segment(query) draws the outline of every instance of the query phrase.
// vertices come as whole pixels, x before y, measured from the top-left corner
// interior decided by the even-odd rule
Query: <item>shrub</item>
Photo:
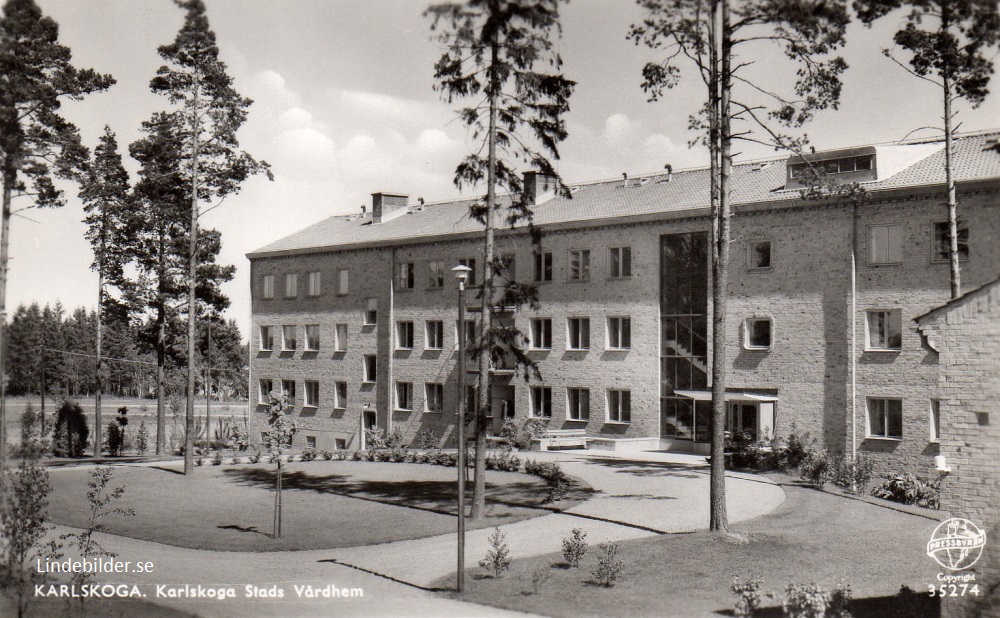
[[[394,428],[392,433],[387,435],[381,427],[375,427],[365,430],[365,443],[368,450],[375,450],[394,449],[402,447],[403,434],[398,427]]]
[[[571,567],[578,568],[583,557],[586,553],[588,549],[588,545],[586,541],[586,534],[581,528],[574,528],[571,532],[571,536],[566,538],[562,539],[562,553],[565,560]]]
[[[104,447],[111,456],[121,456],[123,451],[124,441],[124,432],[121,426],[117,422],[113,421],[108,424],[107,430],[107,434],[104,441]]]
[[[814,449],[816,439],[811,437],[808,431],[800,435],[795,432],[793,427],[792,431],[788,436],[784,445],[779,448],[776,459],[777,467],[786,472],[792,471],[798,468],[801,464]]]
[[[600,583],[607,587],[612,587],[618,579],[622,576],[624,569],[624,563],[618,556],[619,546],[617,543],[609,542],[598,545],[601,551],[598,557],[598,565],[591,575]]]
[[[316,460],[318,455],[318,451],[313,447],[306,447],[300,455],[300,461],[307,462]]]
[[[521,459],[509,451],[502,451],[498,453],[488,453],[485,461],[487,470],[511,471],[515,472],[519,470],[521,465]]]
[[[732,467],[766,471],[776,468],[776,458],[775,441],[769,440],[758,440],[739,443],[732,449],[731,463]]]
[[[874,472],[874,461],[860,453],[854,461],[845,455],[834,459],[831,466],[830,479],[835,485],[852,490],[859,494],[866,494]]]
[[[213,466],[218,466],[222,464],[223,460],[223,456],[221,451],[215,451],[212,457],[211,462]]]
[[[813,583],[808,585],[800,584],[791,584],[787,587],[783,606],[784,616],[791,618],[824,618],[830,603],[830,594],[823,588]]]
[[[438,448],[440,440],[436,433],[428,429],[422,429],[417,433],[412,445],[418,449],[426,450]]]
[[[569,488],[569,481],[557,463],[553,462],[539,462],[535,460],[527,460],[525,463],[525,473],[532,475],[537,476],[543,479],[548,483],[550,492],[545,502],[555,502],[564,498]]]
[[[261,458],[261,453],[262,452],[258,451],[251,455],[249,457],[249,461],[251,464],[255,464],[260,462]]]
[[[32,403],[28,402],[21,417],[21,439],[19,447],[21,456],[25,458],[34,458],[41,457],[52,448],[51,439],[47,435],[47,428],[42,426],[41,418],[35,411]]]
[[[242,452],[246,451],[250,445],[250,437],[249,430],[245,422],[234,417],[228,417],[219,421],[222,428],[218,431],[219,435],[225,442],[227,447]]]
[[[334,453],[328,450],[323,450],[320,454],[323,460],[328,461],[334,459],[335,455]]]
[[[751,618],[763,599],[771,597],[770,593],[761,593],[763,582],[759,575],[750,575],[746,581],[741,581],[739,577],[734,577],[731,589],[733,593],[737,596],[734,606],[733,614],[737,618]]]
[[[233,456],[230,461],[231,465],[240,465],[241,461],[240,457],[237,456]]]
[[[56,456],[77,457],[82,457],[88,445],[89,431],[82,409],[78,403],[70,400],[65,400],[56,412],[57,418],[54,434],[53,449]]]
[[[491,548],[487,553],[485,558],[479,561],[479,566],[492,573],[495,578],[500,578],[504,572],[510,568],[511,561],[509,549],[506,543],[506,536],[496,527],[493,534],[489,538]]]
[[[535,595],[539,594],[541,586],[546,582],[547,582],[551,575],[551,571],[548,564],[541,564],[532,569],[530,574],[530,578]]]
[[[852,592],[850,586],[843,582],[839,582],[831,592],[829,599],[829,609],[827,615],[831,618],[851,618],[852,615],[849,609],[849,605],[852,597]]]
[[[149,430],[145,424],[145,420],[141,420],[135,439],[135,447],[139,455],[145,455],[148,449],[150,440]]]
[[[194,462],[196,466],[203,466],[204,462],[204,458],[200,456],[196,458],[195,458]]]
[[[915,505],[927,508],[939,509],[939,489],[941,478],[933,481],[925,481],[909,473],[890,472],[880,486],[874,488],[870,494],[875,497],[908,505]]]
[[[829,478],[831,471],[831,459],[826,450],[823,449],[818,451],[810,451],[806,457],[799,466],[799,472],[802,479],[807,481],[815,487],[822,487]]]

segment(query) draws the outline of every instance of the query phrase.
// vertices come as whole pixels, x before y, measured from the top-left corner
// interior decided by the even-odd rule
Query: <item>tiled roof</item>
[[[626,189],[621,179],[574,185],[573,198],[556,197],[535,207],[535,225],[541,225],[590,221],[638,215],[704,209],[708,208],[709,169],[675,171],[668,183],[666,173],[630,179]],[[428,204],[421,209],[411,207],[411,212],[378,224],[371,224],[372,214],[333,216],[250,253],[249,257],[262,257],[267,254],[335,249],[340,247],[422,239],[480,231],[482,226],[468,217],[468,207],[479,198]],[[784,190],[787,157],[734,165],[732,172],[732,204],[736,206],[798,199],[798,190]],[[957,138],[954,145],[953,171],[957,182],[1000,178],[1000,151],[996,144],[1000,130]],[[863,184],[869,191],[876,191],[941,184],[945,183],[943,147],[927,150],[934,142],[919,142],[922,158],[887,177]]]

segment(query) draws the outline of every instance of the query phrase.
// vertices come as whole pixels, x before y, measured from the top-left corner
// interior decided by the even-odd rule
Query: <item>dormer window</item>
[[[791,156],[787,162],[786,189],[803,188],[820,179],[827,179],[839,182],[864,182],[876,180],[875,169],[875,147],[863,147]]]

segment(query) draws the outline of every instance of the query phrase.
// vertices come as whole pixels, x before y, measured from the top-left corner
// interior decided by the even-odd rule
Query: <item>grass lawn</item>
[[[619,553],[625,564],[624,576],[612,589],[593,583],[591,571],[596,567],[598,548],[591,546],[579,569],[565,568],[561,554],[515,560],[509,573],[499,580],[484,575],[483,569],[470,569],[463,600],[550,616],[693,616],[731,612],[735,596],[729,591],[734,576],[762,575],[765,590],[779,593],[779,599],[764,603],[773,608],[761,615],[781,616],[780,597],[788,583],[816,583],[829,590],[840,580],[850,584],[856,601],[851,608],[855,616],[906,615],[894,597],[903,583],[922,594],[941,569],[923,552],[936,521],[801,487],[786,486],[787,500],[770,515],[732,526],[732,530],[750,538],[742,544],[708,532],[670,535],[621,543]],[[546,565],[551,578],[534,595],[530,578],[531,570]],[[910,615],[937,615],[937,606],[921,594],[918,611]],[[453,586],[453,576],[437,583],[444,589]]]
[[[197,467],[192,478],[181,475],[179,465],[116,467],[112,486],[124,485],[127,491],[117,506],[135,509],[137,517],[108,516],[101,521],[110,533],[183,547],[227,551],[268,551],[335,548],[375,544],[454,532],[457,469],[430,465],[341,461],[316,461],[285,464],[283,478],[282,538],[272,538],[276,465],[268,464]],[[548,514],[547,487],[543,480],[525,474],[490,471],[487,477],[487,517],[474,527],[490,527]],[[89,515],[85,497],[90,470],[86,468],[65,468],[51,470],[52,491],[48,512],[52,523],[84,527]],[[589,494],[589,489],[578,485],[571,496],[551,506],[561,509],[573,507]]]

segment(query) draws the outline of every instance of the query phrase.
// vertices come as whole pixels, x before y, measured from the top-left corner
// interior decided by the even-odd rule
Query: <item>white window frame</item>
[[[531,336],[530,349],[535,350],[552,350],[552,318],[531,318],[530,325],[530,332]]]
[[[410,350],[414,349],[414,322],[407,320],[401,320],[396,322],[396,350]]]
[[[774,319],[770,316],[753,316],[748,318],[744,322],[744,326],[743,347],[748,350],[762,351],[763,350],[772,350],[774,343]],[[753,331],[753,323],[766,322],[769,324],[768,338],[768,343],[766,346],[756,345],[752,343],[751,338]]]
[[[774,260],[773,251],[773,242],[768,239],[755,238],[747,241],[747,269],[753,271],[767,271],[772,269]],[[766,244],[768,248],[768,264],[765,266],[758,265],[756,262],[756,247],[762,244]]]
[[[888,223],[884,224],[870,224],[867,229],[867,248],[868,266],[902,264],[903,240],[904,229],[902,223]],[[884,243],[886,250],[881,249]],[[880,235],[877,239],[875,234]]]
[[[607,317],[607,349],[612,350],[630,350],[632,337],[631,326],[631,316],[619,315]],[[618,345],[612,345],[616,337]],[[627,343],[625,340],[625,334],[627,334]]]
[[[578,422],[589,422],[590,418],[590,389],[583,387],[567,387],[567,420]],[[585,400],[581,402],[581,394]]]
[[[940,428],[941,412],[940,407],[941,401],[938,399],[931,399],[929,407],[929,442],[936,444],[940,443]]]
[[[304,400],[303,407],[315,408],[319,408],[319,382],[314,380],[306,380],[304,383]]]
[[[615,279],[623,279],[632,277],[632,255],[631,246],[617,246],[609,248],[609,261],[608,263],[609,277]],[[617,263],[617,273],[615,268]]]
[[[310,297],[317,297],[321,295],[321,271],[310,271],[307,276],[307,295]]]
[[[347,346],[348,338],[348,324],[344,323],[337,323],[335,326],[335,333],[334,352],[346,352],[348,345]]]
[[[378,303],[377,298],[368,298],[366,309],[364,315],[364,320],[363,324],[366,326],[373,326],[377,324]]]
[[[259,325],[259,337],[258,342],[260,351],[273,351],[274,343],[274,327],[270,325]]]
[[[429,320],[425,322],[425,347],[429,350],[439,350],[444,348],[444,322],[439,320]]]
[[[865,311],[865,350],[872,352],[900,352],[902,349],[903,331],[902,324],[902,312],[900,308],[883,309],[870,309]],[[885,345],[879,345],[874,341],[872,329],[872,316],[875,314],[884,314],[886,317],[884,324],[886,329],[885,338],[886,342]],[[889,345],[892,333],[892,328],[894,325],[898,326],[899,346],[893,347]]]
[[[466,286],[473,286],[477,285],[476,280],[476,258],[460,258],[458,263],[471,269],[468,273],[468,277],[466,281]]]
[[[428,284],[428,289],[443,289],[445,277],[445,264],[443,260],[433,260],[428,262],[428,273],[429,279]]]
[[[542,251],[533,253],[534,263],[534,270],[533,274],[534,278],[534,282],[549,282],[553,280],[554,263],[553,254],[549,252]]]
[[[425,412],[430,413],[441,413],[444,409],[444,385],[440,383],[435,383],[429,382],[425,384]]]
[[[891,440],[898,441],[902,440],[903,426],[903,422],[902,399],[897,397],[868,397],[866,401],[866,438],[880,440]],[[898,402],[900,419],[899,421],[900,431],[900,435],[897,436],[889,434],[889,415],[891,411],[888,407],[888,402]],[[874,434],[872,430],[872,424],[873,414],[881,413],[885,432],[884,435]],[[874,408],[882,408],[880,411]]]
[[[348,393],[347,392],[347,381],[334,381],[334,404],[333,406],[334,410],[346,410],[347,406]]]
[[[282,343],[281,352],[294,352],[297,348],[297,327],[294,325],[282,325]],[[291,329],[292,337],[290,338],[291,346],[289,347],[288,329]]]
[[[413,382],[396,381],[394,391],[395,402],[394,400],[395,410],[402,411],[413,411],[414,407],[413,386]]]
[[[548,419],[552,418],[552,396],[551,387],[539,385],[531,387],[530,395],[531,399],[531,418],[537,418]]]
[[[569,249],[568,272],[568,279],[571,281],[588,281],[590,278],[590,249]]]
[[[275,298],[275,275],[271,274],[272,275],[263,275],[262,280],[262,298],[266,300],[271,300]]]
[[[284,297],[288,299],[298,298],[298,273],[286,273],[284,276],[285,289],[284,290]]]
[[[281,392],[285,395],[287,404],[293,406],[296,400],[297,392],[295,380],[283,379],[281,381]]]
[[[606,422],[610,424],[631,424],[631,391],[628,389],[607,389],[607,411]],[[623,421],[623,417],[627,414],[628,418]]]
[[[367,384],[373,384],[377,382],[378,370],[377,355],[367,354],[363,356],[363,382]]]
[[[950,246],[945,247],[943,258],[939,253],[938,226],[945,226],[945,233],[946,235],[949,222],[937,220],[932,222],[931,227],[931,261],[934,263],[950,263]],[[964,262],[968,260],[971,248],[970,239],[970,230],[968,222],[961,217],[958,222],[959,248],[959,261]],[[963,254],[962,249],[963,235],[964,239],[965,250]]]
[[[337,274],[338,283],[337,294],[339,296],[345,296],[349,294],[349,269],[343,268],[345,269],[338,269]]]
[[[582,316],[567,317],[567,350],[581,351],[590,349],[590,318]],[[577,345],[573,345],[575,339],[577,339]]]
[[[415,288],[415,264],[412,262],[398,262],[396,268],[396,280],[397,290],[409,290]]]
[[[319,351],[320,341],[320,324],[310,324],[305,326],[305,341],[304,350],[307,351],[314,352]],[[310,334],[311,328],[314,332],[315,345],[311,345],[311,339],[313,339]]]
[[[270,394],[273,390],[273,379],[258,379],[258,403],[265,404],[270,403]]]

